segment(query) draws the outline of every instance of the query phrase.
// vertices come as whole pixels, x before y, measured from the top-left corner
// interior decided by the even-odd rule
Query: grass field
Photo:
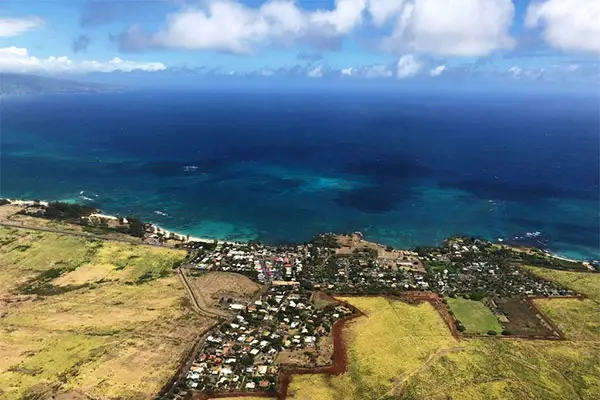
[[[469,300],[462,298],[451,298],[446,298],[451,311],[453,312],[456,319],[460,320],[466,329],[465,333],[485,334],[489,331],[493,331],[498,333],[502,333],[502,327],[497,318],[482,302],[478,301]]]
[[[242,274],[221,271],[205,272],[200,276],[194,276],[187,273],[187,279],[195,295],[201,309],[205,310],[212,313],[226,317],[231,314],[227,311],[227,303],[222,307],[219,306],[219,298],[231,299],[235,302],[239,299],[249,300],[261,290],[261,286]]]
[[[0,221],[9,224],[33,228],[54,229],[68,232],[97,234],[107,238],[120,240],[123,239],[135,243],[142,243],[142,239],[126,234],[117,232],[116,230],[91,225],[85,226],[55,219],[49,219],[19,214],[17,213],[25,208],[22,206],[8,204],[0,206]]]
[[[187,294],[171,268],[183,260],[185,252],[86,239],[59,234],[0,228],[0,399],[42,398],[53,393],[79,392],[98,399],[150,399],[174,373],[181,358],[192,345],[196,336],[213,322],[192,313]]]
[[[402,393],[394,399],[546,399],[550,400],[579,399],[597,399],[600,395],[600,375],[598,370],[600,351],[597,344],[574,342],[533,341],[521,340],[490,340],[476,339],[469,340],[463,351],[446,355],[414,377]]]
[[[544,268],[529,266],[524,267],[529,271],[543,278],[553,281],[587,296],[591,299],[598,301],[600,301],[600,273],[583,273],[568,271],[564,271]]]
[[[566,338],[570,340],[589,341],[596,341],[600,344],[600,306],[592,300],[587,299],[579,301],[571,299],[536,299],[535,304],[553,321],[561,327]]]
[[[420,368],[446,351],[450,351],[459,344],[452,336],[439,314],[428,302],[415,306],[399,301],[389,301],[383,298],[343,298],[348,302],[362,310],[367,316],[358,318],[349,324],[345,334],[348,341],[349,353],[349,364],[347,373],[340,376],[308,375],[293,376],[289,391],[289,398],[304,400],[313,399],[377,399],[402,387],[405,381]]]
[[[595,302],[572,299],[550,300],[543,307],[558,310],[556,322],[567,335],[568,341],[555,341],[507,339],[472,339],[457,341],[451,337],[436,311],[428,304],[413,306],[398,302],[389,302],[381,298],[348,298],[349,302],[366,312],[367,317],[361,317],[345,329],[350,348],[348,372],[340,376],[302,375],[293,377],[288,397],[297,400],[320,400],[373,399],[388,400],[437,399],[441,400],[534,399],[600,399],[600,336],[594,326],[579,327],[600,312],[600,308]]]

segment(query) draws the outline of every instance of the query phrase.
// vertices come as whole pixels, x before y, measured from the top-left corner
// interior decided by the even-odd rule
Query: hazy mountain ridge
[[[7,73],[0,73],[0,94],[4,95],[11,94],[38,94],[61,93],[90,93],[113,92],[121,91],[122,89],[118,87],[95,83],[75,81],[27,74]]]

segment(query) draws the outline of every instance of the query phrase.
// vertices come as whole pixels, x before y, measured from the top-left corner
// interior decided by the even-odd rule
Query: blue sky
[[[503,79],[600,81],[598,67],[600,52],[600,0],[268,0],[120,0],[9,1],[0,2],[0,70],[53,74],[128,71],[136,70],[157,72],[185,67],[219,73],[272,75],[293,73],[315,78],[331,76],[408,79],[417,77],[434,79],[446,76],[493,76]]]

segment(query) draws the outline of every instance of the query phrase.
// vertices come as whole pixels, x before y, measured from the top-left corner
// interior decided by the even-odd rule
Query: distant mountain
[[[10,73],[0,73],[0,95],[13,94],[37,94],[60,93],[87,93],[110,92],[121,91],[118,87],[94,83],[74,81],[34,75]]]

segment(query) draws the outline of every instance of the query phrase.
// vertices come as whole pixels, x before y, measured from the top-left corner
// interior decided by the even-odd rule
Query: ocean
[[[202,237],[233,240],[256,239],[266,243],[303,242],[320,232],[362,232],[368,239],[404,248],[437,244],[450,235],[465,234],[487,238],[536,242],[563,256],[600,259],[599,184],[600,179],[599,96],[545,91],[493,91],[409,90],[396,87],[350,85],[331,87],[312,85],[271,88],[250,85],[226,86],[213,85],[193,90],[140,90],[124,93],[43,95],[3,97],[0,118],[0,197],[76,201],[95,205],[108,213],[134,215],[176,231]]]

